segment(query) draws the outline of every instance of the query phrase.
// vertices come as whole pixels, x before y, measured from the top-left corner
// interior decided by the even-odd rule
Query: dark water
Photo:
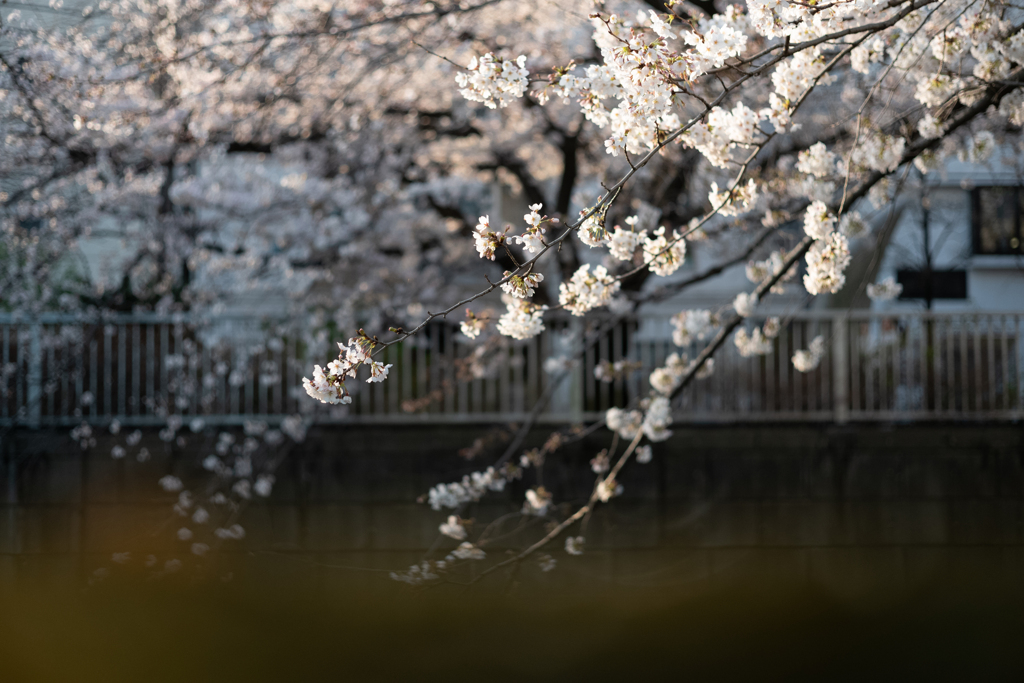
[[[1024,680],[1024,439],[1018,426],[808,427],[684,429],[656,449],[653,463],[623,472],[624,494],[594,515],[581,558],[551,548],[557,567],[546,573],[532,559],[515,572],[498,572],[479,584],[412,588],[386,578],[424,557],[444,516],[414,502],[429,487],[482,465],[454,455],[485,430],[317,430],[281,466],[274,496],[245,511],[246,539],[157,581],[141,561],[146,555],[189,558],[165,524],[172,498],[155,489],[154,480],[169,470],[190,477],[189,460],[160,456],[145,464],[112,462],[101,447],[84,456],[61,434],[20,433],[6,443],[0,543],[0,682],[40,681],[599,680]],[[598,436],[565,449],[545,467],[544,483],[560,502],[582,499],[592,484],[585,464],[605,442]],[[482,524],[518,507],[526,480],[468,510]],[[540,522],[516,539],[490,548],[491,560],[544,532]],[[128,564],[111,563],[112,552],[130,551]]]
[[[691,586],[689,590],[632,591],[611,587],[570,594],[523,588],[501,596],[490,590],[412,592],[381,587],[371,592],[338,588],[330,594],[297,586],[172,588],[113,585],[83,592],[23,590],[5,597],[0,622],[0,672],[4,681],[156,681],[483,680],[490,681],[661,680],[1020,681],[1024,675],[1024,600],[1019,585],[994,584],[982,575],[966,575],[905,591],[878,590],[855,598],[808,585],[750,579]]]

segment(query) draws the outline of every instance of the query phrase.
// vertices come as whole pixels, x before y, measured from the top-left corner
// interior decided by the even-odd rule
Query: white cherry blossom
[[[895,281],[894,277],[890,276],[877,283],[869,283],[866,288],[867,296],[874,301],[888,301],[894,299],[900,295],[903,290],[903,286]]]

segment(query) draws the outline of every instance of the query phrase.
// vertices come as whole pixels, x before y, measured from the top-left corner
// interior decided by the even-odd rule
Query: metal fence
[[[389,380],[378,384],[350,381],[354,399],[350,406],[328,407],[316,404],[301,390],[301,378],[331,357],[329,333],[312,334],[286,320],[235,316],[203,319],[152,315],[113,316],[98,320],[46,314],[34,318],[0,317],[0,424],[37,427],[118,420],[125,424],[160,424],[171,414],[213,423],[237,423],[252,419],[277,420],[294,413],[308,413],[320,421],[361,422],[488,422],[522,420],[549,388],[550,403],[541,418],[549,423],[593,419],[612,406],[626,406],[648,394],[648,374],[674,352],[699,353],[700,346],[680,350],[673,345],[667,319],[640,317],[610,325],[607,321],[553,317],[542,335],[520,343],[502,338],[483,345],[464,339],[450,323],[431,324],[420,335],[386,349],[379,360],[393,364]],[[677,422],[805,421],[1016,420],[1024,417],[1021,392],[1022,351],[1019,343],[1024,313],[918,314],[883,315],[847,313],[802,313],[788,319],[770,355],[742,358],[730,340],[717,354],[713,376],[688,386],[676,408]],[[544,359],[563,355],[583,338],[593,342],[557,388]],[[826,338],[826,352],[817,370],[798,373],[789,359],[819,334]],[[596,379],[595,365],[622,360],[634,361],[640,369],[609,382]]]

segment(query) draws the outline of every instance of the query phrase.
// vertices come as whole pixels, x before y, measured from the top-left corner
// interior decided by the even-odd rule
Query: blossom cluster
[[[481,258],[486,258],[493,261],[495,258],[495,252],[498,247],[505,243],[505,233],[496,233],[490,229],[490,221],[489,216],[480,216],[474,232],[474,237],[476,249]]]
[[[774,347],[771,339],[763,332],[762,328],[755,327],[752,332],[748,333],[747,329],[742,327],[736,331],[734,338],[734,343],[740,355],[744,357],[749,357],[761,355],[766,355],[772,352]]]
[[[869,283],[865,289],[869,298],[875,301],[886,301],[894,299],[900,295],[903,290],[903,286],[895,281],[894,277],[890,276],[877,283]]]
[[[686,253],[686,241],[674,231],[670,237],[666,236],[664,227],[660,227],[653,232],[654,237],[645,239],[643,247],[644,261],[653,273],[660,276],[669,276],[683,264]]]
[[[637,249],[646,237],[646,231],[635,232],[633,229],[626,230],[617,225],[608,240],[608,245],[611,256],[616,259],[631,262]],[[629,225],[631,219],[625,220]],[[634,223],[635,225],[635,217],[631,217]]]
[[[642,428],[645,436],[652,442],[659,442],[668,439],[672,433],[668,428],[672,420],[670,400],[667,396],[657,396],[650,399],[642,423]]]
[[[737,216],[752,210],[756,207],[759,192],[757,184],[752,178],[744,185],[739,185],[730,190],[720,191],[717,182],[711,182],[708,197],[709,202],[713,209],[717,209],[719,214],[723,216]]]
[[[845,283],[845,269],[849,265],[851,258],[847,237],[838,232],[832,232],[824,239],[814,241],[805,257],[807,271],[804,277],[804,285],[807,291],[813,295],[824,293],[836,293]]]
[[[716,315],[706,309],[696,309],[678,312],[669,319],[673,329],[672,339],[675,345],[681,347],[689,346],[693,341],[703,341],[719,322]]]
[[[530,214],[523,215],[528,227],[522,235],[512,236],[512,241],[521,244],[527,253],[538,253],[544,248],[545,244],[543,237],[546,231],[542,224],[548,219],[539,213],[542,208],[542,204],[530,205]]]
[[[457,508],[466,503],[479,501],[482,496],[488,491],[503,491],[508,480],[507,474],[489,466],[486,470],[471,473],[458,482],[436,484],[428,493],[427,501],[433,510],[439,510],[443,507],[452,508]]]
[[[632,410],[628,411],[615,407],[607,409],[605,417],[606,426],[612,431],[617,433],[624,439],[630,440],[634,438],[641,427],[643,422],[643,413],[638,410]]]
[[[512,101],[523,96],[528,85],[528,75],[525,56],[520,56],[514,61],[496,59],[492,53],[487,53],[478,58],[473,56],[466,70],[456,74],[456,81],[460,88],[460,92],[467,100],[481,102],[490,108],[506,107]]]
[[[784,289],[784,283],[794,278],[797,271],[795,266],[791,266],[785,273],[782,272],[785,265],[783,253],[779,251],[773,251],[767,259],[759,261],[749,261],[746,267],[746,275],[749,280],[759,285],[771,279],[781,275],[769,291],[773,293],[781,293]]]
[[[672,352],[666,359],[664,365],[653,370],[649,378],[650,387],[656,392],[663,395],[671,395],[681,381],[688,369],[688,362],[685,354],[681,355]]]
[[[578,229],[577,234],[582,243],[592,248],[602,246],[608,242],[608,233],[604,223],[604,216],[602,212],[593,212],[581,223]],[[588,213],[584,210],[580,212],[581,216]]]
[[[665,360],[665,364],[653,370],[649,378],[649,383],[654,393],[669,396],[680,386],[685,375],[694,370],[697,360],[690,361],[686,353],[671,353]],[[707,358],[694,373],[694,377],[699,380],[706,379],[714,373],[714,358]]]
[[[614,362],[606,361],[596,363],[593,371],[595,379],[602,382],[609,383],[626,376],[642,367],[642,363],[626,359],[622,359]]]
[[[605,266],[597,265],[591,273],[590,265],[586,264],[580,267],[573,275],[568,282],[561,283],[559,287],[559,304],[575,316],[582,316],[592,309],[607,305],[611,299],[620,289],[621,283],[609,274]]]
[[[543,516],[547,514],[552,505],[553,494],[542,486],[526,490],[525,499],[522,509],[522,514],[530,516]]]
[[[796,351],[792,357],[792,361],[794,368],[803,373],[809,372],[817,368],[824,353],[825,347],[824,337],[820,335],[814,338],[809,345],[808,349]]]
[[[445,522],[439,526],[440,533],[456,540],[462,541],[467,538],[467,532],[462,520],[456,515],[450,515]]]
[[[468,339],[476,339],[482,332],[486,325],[486,320],[475,315],[472,310],[466,308],[466,319],[460,325],[460,330]]]
[[[608,477],[599,482],[596,489],[596,493],[599,500],[606,503],[614,497],[621,494],[624,490],[622,486],[618,483],[614,477]]]
[[[314,366],[313,379],[303,378],[303,386],[309,396],[325,403],[340,404],[350,403],[352,399],[344,384],[346,377],[356,378],[359,367],[366,364],[370,371],[370,376],[366,381],[370,383],[385,381],[392,365],[372,360],[371,353],[376,343],[363,333],[358,337],[350,338],[347,346],[339,342],[339,357],[329,363],[326,372],[318,365]]]
[[[418,564],[411,565],[409,569],[403,572],[391,572],[388,576],[393,580],[415,586],[437,581],[441,578],[441,574],[447,569],[447,563],[443,560],[432,561],[426,560]]]
[[[531,338],[541,333],[544,329],[543,315],[547,308],[512,296],[503,295],[503,299],[506,304],[506,312],[499,317],[495,328],[500,334],[520,340]]]
[[[734,299],[733,306],[737,314],[743,318],[747,318],[752,316],[758,303],[758,297],[756,293],[739,292]]]
[[[535,293],[536,288],[544,279],[543,273],[531,272],[524,275],[514,275],[509,271],[505,271],[503,275],[504,282],[501,286],[502,290],[516,298],[523,299],[531,298]]]
[[[807,271],[803,279],[804,285],[809,294],[834,293],[840,290],[845,282],[845,271],[851,260],[848,239],[843,233],[833,230],[837,221],[822,201],[814,201],[807,209],[804,216],[804,231],[814,241],[805,257]]]

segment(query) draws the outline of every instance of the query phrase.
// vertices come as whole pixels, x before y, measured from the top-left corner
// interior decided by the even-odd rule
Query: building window
[[[937,299],[967,299],[967,285],[966,270],[934,270],[926,272],[919,270],[899,269],[897,273],[897,282],[904,287],[898,298],[902,300],[923,299],[930,301]]]
[[[1020,187],[978,187],[972,191],[972,203],[973,245],[974,253],[983,255],[998,254],[1023,254],[1021,224],[1024,205],[1024,193]]]

